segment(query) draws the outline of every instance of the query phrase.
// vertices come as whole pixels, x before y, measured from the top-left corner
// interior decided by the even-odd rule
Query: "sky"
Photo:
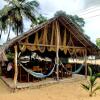
[[[100,6],[99,8],[100,4],[100,0],[38,0],[40,4],[39,10],[40,12],[41,13],[48,18],[54,17],[53,16],[56,11],[62,10],[66,12],[68,14],[75,15],[75,14],[79,16],[80,17],[84,18],[85,22],[85,28],[84,26],[85,34],[87,34],[91,39],[91,41],[95,43],[96,39],[96,38],[100,38]],[[5,3],[4,0],[0,0],[0,8],[2,8],[3,7]],[[7,36],[3,35],[1,40],[0,43],[2,43],[5,39],[6,41],[6,37]],[[26,30],[29,30],[29,26],[28,23],[26,23],[27,25],[25,27]],[[13,33],[12,35],[11,33],[11,37],[14,37]]]

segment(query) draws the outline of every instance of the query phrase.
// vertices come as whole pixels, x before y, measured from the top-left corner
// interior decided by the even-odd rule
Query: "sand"
[[[66,82],[68,81],[61,82],[57,84],[49,85],[51,86],[42,87],[38,89],[25,89],[19,90],[14,93],[12,93],[8,87],[0,80],[0,100],[100,100],[100,90],[96,92],[96,95],[92,97],[90,97],[88,96],[88,92],[83,89],[80,84],[86,82],[86,80],[80,79],[82,80],[78,80],[73,82]],[[100,84],[100,79],[98,79],[98,84]]]

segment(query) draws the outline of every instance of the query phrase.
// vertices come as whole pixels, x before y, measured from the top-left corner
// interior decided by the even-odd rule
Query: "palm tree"
[[[37,16],[36,22],[32,22],[31,27],[34,27],[36,25],[42,24],[42,23],[47,21],[47,18],[41,14],[38,15],[40,16]]]
[[[37,1],[33,0],[34,1],[20,0],[5,0],[8,4],[4,6],[4,8],[0,10],[0,20],[1,28],[0,26],[1,31],[5,31],[5,29],[8,33],[8,39],[9,37],[11,29],[17,36],[21,33],[23,33],[24,26],[23,22],[24,18],[27,18],[33,22],[37,21],[36,20],[37,9],[39,5],[39,3]]]
[[[91,67],[88,67],[89,71],[89,76],[90,74],[88,82],[86,83],[88,84],[81,84],[83,88],[89,92],[89,96],[92,96],[96,91],[100,89],[100,86],[97,86],[96,80],[99,76],[100,78],[100,73],[97,73],[93,74]]]

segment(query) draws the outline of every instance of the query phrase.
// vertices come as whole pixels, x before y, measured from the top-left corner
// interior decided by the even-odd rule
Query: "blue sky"
[[[68,14],[72,14],[72,15],[76,14],[81,17],[83,17],[86,23],[84,28],[85,32],[85,35],[86,33],[89,37],[90,35],[91,41],[95,43],[96,38],[100,38],[100,6],[99,8],[100,4],[100,0],[38,0],[40,4],[40,11],[43,15],[48,17],[49,18],[53,17],[54,13],[59,10],[67,11],[65,12]],[[4,4],[4,0],[0,0],[1,1],[0,4],[1,5],[0,8],[2,8],[3,7],[5,3]],[[2,39],[0,42],[4,41],[5,39],[6,41],[6,36],[4,35],[3,34]],[[13,33],[12,35],[11,33],[11,37],[14,37]],[[24,27],[27,28],[28,31],[29,27],[28,27]],[[29,26],[28,24],[27,26]]]

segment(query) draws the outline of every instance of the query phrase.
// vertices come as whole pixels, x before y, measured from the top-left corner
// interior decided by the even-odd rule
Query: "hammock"
[[[84,66],[84,62],[83,64],[81,64],[79,68],[73,72],[71,73],[74,74],[78,74]],[[63,62],[60,62],[62,66],[65,70],[69,72],[67,69],[68,68],[65,68],[63,64],[61,63]]]
[[[84,63],[82,64],[81,65],[78,69],[71,73],[74,74],[78,74],[84,66]]]
[[[53,72],[55,68],[55,64],[54,66],[50,72],[46,75],[42,74],[44,73],[39,73],[32,71],[34,70],[28,69],[25,67],[19,62],[19,63],[23,69],[31,75],[37,78],[44,78],[50,76]]]

